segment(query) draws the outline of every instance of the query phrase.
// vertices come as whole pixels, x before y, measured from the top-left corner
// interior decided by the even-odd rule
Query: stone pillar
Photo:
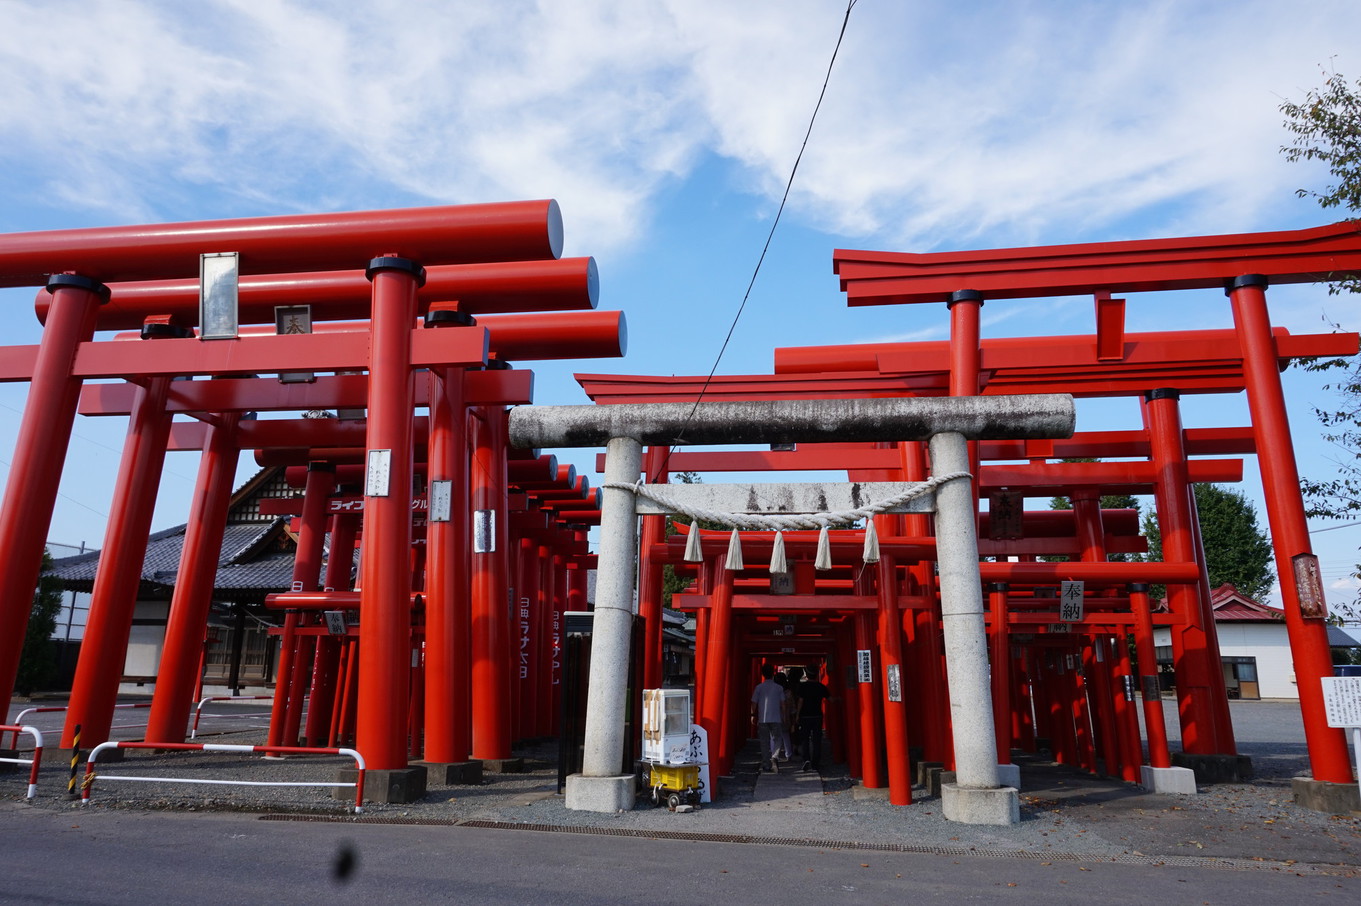
[[[1019,800],[1016,788],[1000,786],[978,556],[972,483],[959,480],[946,483],[936,490],[936,533],[949,697],[954,735],[956,783],[942,785],[942,809],[947,819],[972,824],[1006,825],[1019,823]],[[969,457],[965,436],[952,432],[936,434],[929,440],[933,474],[968,470]]]
[[[633,492],[607,486],[614,483],[630,484],[637,480],[641,468],[642,444],[630,438],[613,438],[607,443],[605,485],[601,490],[601,528],[582,772],[566,778],[566,804],[569,809],[608,812],[631,809],[635,802],[635,775],[620,773],[624,742],[624,720],[629,662],[634,580],[637,557],[637,524]]]

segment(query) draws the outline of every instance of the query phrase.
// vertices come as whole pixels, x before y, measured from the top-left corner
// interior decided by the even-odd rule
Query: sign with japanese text
[[[1301,615],[1307,619],[1324,619],[1327,614],[1326,597],[1323,587],[1318,559],[1315,555],[1306,553],[1297,555],[1291,559]]]
[[[1338,728],[1361,727],[1361,677],[1326,677],[1321,679],[1323,689],[1325,712],[1329,727]]]
[[[873,682],[871,650],[857,650],[857,660],[858,682],[864,684]]]
[[[1084,581],[1062,581],[1060,592],[1060,620],[1064,622],[1081,622],[1084,614],[1084,597],[1085,585]]]
[[[1014,540],[1023,537],[1022,521],[1024,506],[1024,498],[1021,492],[1003,489],[990,495],[989,504],[989,535],[992,540]]]
[[[709,747],[707,732],[703,727],[697,724],[692,724],[690,731],[690,744],[687,759],[690,764],[700,764],[699,772],[700,798],[701,803],[707,803],[712,801],[710,784]]]
[[[388,449],[370,449],[368,453],[366,475],[365,496],[372,497],[385,497],[389,496],[392,451]]]
[[[429,522],[447,522],[452,520],[452,480],[442,479],[430,480],[428,494]]]

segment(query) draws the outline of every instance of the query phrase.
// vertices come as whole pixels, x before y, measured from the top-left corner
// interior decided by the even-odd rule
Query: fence
[[[0,762],[31,765],[29,780],[26,798],[31,800],[35,797],[37,781],[41,762],[43,747],[43,738],[40,731],[30,726],[16,725],[0,725],[0,739],[7,732],[13,732],[14,746],[17,750],[19,733],[30,733],[35,739],[35,748],[31,759],[0,757]]]
[[[330,782],[257,781],[170,777],[156,777],[129,775],[99,775],[108,781],[129,781],[254,786],[330,787],[334,788],[351,787],[355,789],[354,813],[361,814],[366,764],[361,754],[357,750],[346,748],[321,748],[305,747],[153,742],[105,742],[94,748],[88,757],[86,774],[82,786],[82,805],[88,805],[91,796],[95,774],[94,767],[99,755],[104,751],[112,749],[149,749],[161,751],[182,751],[225,752],[243,754],[259,753],[269,755],[341,755],[354,758],[358,774],[354,783],[340,781]]]
[[[197,734],[204,707],[208,703],[212,701],[222,701],[231,702],[253,700],[264,700],[273,701],[274,695],[254,695],[252,696],[206,696],[197,703],[189,738],[195,739]],[[260,716],[268,716],[260,714],[240,714],[238,715],[209,715],[227,719],[245,719]]]
[[[69,706],[64,705],[60,706],[47,706],[27,708],[19,712],[15,719],[15,724],[20,724],[27,715],[39,713],[64,712],[68,710]],[[115,704],[114,709],[147,709],[151,707],[151,702]],[[128,724],[124,725],[113,725],[109,729],[124,729],[145,726],[141,724]],[[13,739],[15,747],[17,746],[18,734],[15,733]],[[9,730],[2,730],[0,734],[0,739],[3,739],[3,733]]]

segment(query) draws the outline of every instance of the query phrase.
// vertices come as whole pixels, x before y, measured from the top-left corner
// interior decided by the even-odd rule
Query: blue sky
[[[564,213],[567,255],[595,255],[602,277],[601,308],[626,311],[631,345],[625,360],[535,365],[539,403],[584,402],[572,372],[706,374],[745,290],[806,128],[846,9],[843,0],[567,0],[548,2],[200,0],[196,2],[0,1],[0,232],[291,213],[556,197]],[[1283,160],[1280,103],[1320,84],[1324,67],[1361,77],[1354,36],[1361,30],[1361,4],[1350,2],[908,2],[861,0],[854,8],[826,98],[769,255],[719,372],[769,373],[775,346],[944,338],[944,306],[847,309],[830,266],[834,247],[926,251],[1298,228],[1334,219],[1293,190],[1323,184],[1325,175]],[[99,545],[124,429],[111,419],[78,423],[49,539]],[[994,302],[984,308],[984,336],[1092,332],[1091,299]],[[1231,326],[1226,299],[1209,291],[1178,296],[1130,295],[1129,330]],[[1272,290],[1273,321],[1298,332],[1325,330],[1324,312],[1350,329],[1361,327],[1357,304],[1312,286]],[[1288,374],[1293,421],[1305,474],[1331,470],[1308,404],[1329,402],[1315,377]],[[175,453],[168,462],[155,527],[184,521],[196,457]],[[37,342],[30,291],[0,291],[0,313],[9,343]],[[1355,560],[1361,526],[1314,535],[1326,574],[1338,579]],[[1187,425],[1248,423],[1242,398],[1187,400]],[[0,386],[0,472],[6,473],[25,387]],[[1133,402],[1081,409],[1079,430],[1137,427]],[[1243,490],[1261,499],[1252,461]]]

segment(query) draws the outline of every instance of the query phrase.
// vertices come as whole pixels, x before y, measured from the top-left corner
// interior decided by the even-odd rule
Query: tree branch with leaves
[[[1305,188],[1296,190],[1299,197],[1313,197],[1324,210],[1339,209],[1354,221],[1361,212],[1361,81],[1351,83],[1340,73],[1324,70],[1322,87],[1308,91],[1300,102],[1286,101],[1279,106],[1292,139],[1280,149],[1288,161],[1325,164],[1332,182],[1321,191]],[[1337,519],[1361,519],[1361,363],[1347,359],[1315,359],[1300,362],[1307,371],[1339,372],[1341,376],[1323,386],[1337,398],[1333,407],[1313,407],[1323,428],[1322,439],[1334,448],[1335,476],[1321,479],[1302,478],[1307,516]],[[1329,293],[1361,293],[1361,277],[1355,274],[1329,274]],[[1361,616],[1361,594],[1349,609],[1352,617]],[[1361,578],[1361,564],[1357,564],[1354,574]]]

